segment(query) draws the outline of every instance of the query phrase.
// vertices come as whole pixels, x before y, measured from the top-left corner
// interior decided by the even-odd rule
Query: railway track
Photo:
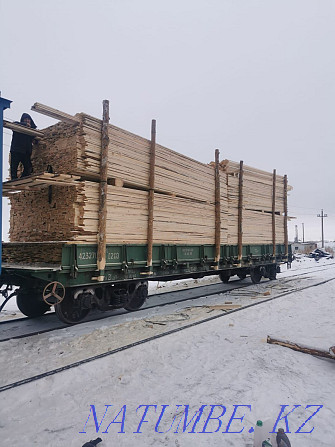
[[[225,294],[234,290],[238,290],[252,286],[251,282],[246,283],[236,278],[227,284],[220,282],[216,284],[206,285],[202,285],[178,291],[171,291],[150,295],[146,304],[140,310],[136,311],[136,315],[142,315],[144,311],[167,306],[201,298],[204,296],[208,297],[219,294]],[[54,312],[50,312],[38,318],[25,317],[16,319],[6,320],[0,323],[0,343],[13,339],[19,339],[41,334],[65,328],[69,326],[59,321]],[[129,312],[122,309],[102,313],[98,311],[92,313],[79,324],[111,318],[120,317],[125,314],[129,316]],[[318,272],[330,269],[335,263],[328,264],[324,269],[324,265],[320,265],[316,270],[314,265],[312,268],[306,268],[309,272],[293,274],[280,279],[280,284],[283,285],[293,279],[307,275],[314,272]],[[260,284],[268,283],[268,280],[263,280]]]
[[[162,330],[161,332],[149,337],[143,337],[142,339],[131,342],[92,356],[87,357],[71,363],[66,364],[60,367],[51,369],[38,374],[31,375],[28,377],[8,383],[0,387],[0,392],[3,392],[41,379],[85,364],[117,353],[149,342],[193,327],[202,324],[212,321],[219,318],[223,318],[234,313],[242,311],[252,307],[260,305],[292,294],[304,290],[322,285],[335,280],[335,276],[330,278],[315,281],[315,277],[313,283],[296,287],[292,289],[284,291],[268,298],[263,298],[255,302],[248,301],[242,307],[223,313],[216,313],[215,315],[207,316],[196,321],[190,322],[184,319],[184,324],[167,330]],[[288,277],[285,282],[288,287],[290,283],[290,281]],[[265,281],[264,283],[256,286],[256,287],[266,285]],[[276,289],[274,285],[272,289]]]

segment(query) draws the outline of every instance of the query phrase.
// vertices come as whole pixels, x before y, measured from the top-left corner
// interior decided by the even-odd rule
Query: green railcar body
[[[215,245],[154,245],[152,267],[147,268],[147,245],[107,245],[106,254],[106,264],[104,280],[97,282],[97,245],[77,244],[64,244],[62,249],[60,264],[34,264],[28,265],[20,262],[10,263],[4,263],[1,277],[3,285],[9,281],[12,285],[40,288],[46,284],[55,281],[62,283],[65,287],[96,286],[97,284],[127,282],[134,280],[168,280],[180,278],[195,277],[217,274],[223,270],[235,274],[239,269],[291,262],[291,252],[285,253],[285,244],[277,244],[274,257],[272,244],[264,245],[244,245],[242,252],[242,259],[238,260],[238,245],[222,245],[220,249],[220,262],[215,264]]]

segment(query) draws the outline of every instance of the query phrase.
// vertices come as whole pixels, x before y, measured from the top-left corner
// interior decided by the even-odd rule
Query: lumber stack
[[[53,172],[65,174],[75,174],[77,162],[81,149],[81,144],[79,140],[78,129],[78,124],[72,124],[61,122],[47,128],[43,130],[44,138],[39,139],[37,144],[33,144],[33,149],[32,156],[33,174],[41,174],[52,168]]]
[[[101,137],[101,120],[82,114],[77,114],[81,119],[80,124],[59,123],[44,130],[44,136],[34,148],[32,157],[33,173],[39,173],[44,172],[48,165],[52,166],[54,172],[78,175],[90,180],[98,180],[100,169]],[[214,201],[214,179],[212,167],[197,161],[157,144],[156,149],[156,163],[155,168],[156,174],[155,187],[156,191],[182,196],[196,200],[209,201]],[[112,179],[120,177],[126,186],[137,188],[147,189],[149,184],[150,142],[151,141],[109,124],[109,140],[108,177]]]
[[[49,204],[49,192],[48,188],[38,191],[27,191],[11,196],[11,213],[10,240],[31,242],[64,240],[85,243],[96,243],[98,227],[99,187],[97,182],[83,181],[75,187],[53,188],[52,200]],[[214,239],[214,205],[202,203],[182,198],[156,193],[154,199],[155,203],[154,212],[154,243],[201,244],[212,244]],[[147,226],[148,214],[147,210],[148,192],[140,190],[109,185],[107,196],[107,243],[122,243],[143,244],[147,242]]]
[[[237,234],[237,227],[236,225],[233,232],[230,228],[230,215],[229,211],[228,190],[228,177],[226,173],[221,169],[219,173],[220,179],[220,215],[221,221],[220,225],[221,229],[220,238],[220,244],[233,244],[232,239],[232,235],[236,236],[235,233]]]
[[[11,195],[11,211],[10,240],[32,242],[65,240],[96,244],[98,227],[99,183],[90,181],[82,181],[73,186],[61,186],[44,187],[37,191],[27,190],[20,193]],[[157,192],[154,196],[154,243],[210,244],[214,242],[215,220],[215,208],[213,202],[203,202]],[[148,200],[148,191],[109,185],[107,195],[107,243],[147,243]],[[238,176],[220,172],[221,210],[221,244],[237,245],[238,201]],[[272,215],[270,211],[254,209],[252,202],[249,208],[243,207],[243,244],[272,243]],[[283,217],[281,213],[276,216],[277,243],[283,243],[284,231]],[[244,187],[244,196],[248,198],[247,191]],[[250,190],[251,201],[253,190]]]
[[[28,243],[25,242],[21,243],[2,243],[2,262],[10,264],[29,264],[40,265],[44,263],[57,265],[61,264],[63,243],[58,242],[46,243],[47,242],[39,243]]]
[[[243,165],[243,203],[242,212],[243,244],[253,244],[257,243],[272,244],[272,217],[273,195],[273,174],[248,166]],[[228,238],[231,244],[237,244],[237,235],[236,231],[238,218],[239,183],[240,164],[229,160],[223,160],[220,164],[223,171],[227,174],[228,196]],[[284,177],[276,174],[275,191],[275,213],[276,243],[284,243]]]
[[[10,195],[10,201],[11,207],[9,237],[11,242],[30,242],[63,241],[72,240],[77,224],[76,219],[77,219],[75,203],[76,203],[76,187],[66,186],[59,187],[51,186],[51,191],[48,186],[36,191],[24,191]]]
[[[41,242],[64,241],[83,243],[96,243],[98,231],[99,183],[102,121],[83,113],[72,116],[37,104],[37,108],[60,118],[62,122],[43,130],[43,136],[34,147],[32,159],[34,175],[30,180],[17,181],[17,194],[11,194],[10,240],[14,242]],[[153,220],[153,244],[215,244],[215,170],[213,164],[204,164],[157,144],[156,148]],[[107,211],[106,242],[112,244],[146,244],[148,240],[148,210],[150,155],[151,141],[109,124]],[[277,175],[275,182],[275,193],[273,198],[273,174],[244,165],[242,187],[243,201],[239,211],[242,218],[242,244],[271,244],[273,240],[273,219],[275,223],[276,244],[284,244],[284,177]],[[224,160],[220,163],[220,244],[237,245],[238,241],[240,165],[234,161]],[[10,193],[14,189],[10,181],[6,187]],[[56,174],[44,174],[48,167]],[[54,186],[56,176],[61,180]]]

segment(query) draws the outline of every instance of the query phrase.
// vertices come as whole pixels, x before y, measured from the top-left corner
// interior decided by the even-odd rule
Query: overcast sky
[[[289,197],[289,213],[298,218],[289,224],[289,234],[292,239],[296,223],[302,238],[302,223],[305,223],[305,239],[321,239],[321,219],[316,217],[322,208],[329,215],[325,220],[325,239],[335,240],[335,208],[334,191],[335,155],[335,0],[59,0],[55,1],[37,0],[0,0],[1,30],[2,37],[0,75],[0,88],[2,96],[14,102],[4,116],[11,120],[18,120],[23,112],[28,112],[33,102],[39,102],[72,114],[82,111],[101,118],[103,99],[110,99],[111,123],[149,139],[151,118],[157,119],[157,142],[205,163],[213,161],[215,148],[219,148],[221,159],[227,158],[266,170],[288,175],[289,182],[294,188]],[[38,128],[46,127],[55,121],[31,111]],[[11,132],[5,129],[5,177]]]

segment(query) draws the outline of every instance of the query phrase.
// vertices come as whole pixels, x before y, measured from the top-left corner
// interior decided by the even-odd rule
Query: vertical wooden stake
[[[284,178],[284,234],[285,252],[285,256],[288,256],[288,231],[287,227],[288,217],[287,195],[287,188],[288,184],[287,181],[287,175],[285,175]]]
[[[97,262],[98,274],[97,281],[104,281],[104,273],[106,262],[106,233],[107,211],[107,184],[108,162],[108,152],[109,138],[108,134],[109,114],[109,100],[103,100],[103,114],[102,131],[101,150],[100,173],[99,196],[98,229],[98,243]]]
[[[275,219],[276,199],[276,171],[274,168],[273,175],[273,181],[272,200],[272,236],[273,252],[273,256],[276,256],[276,230],[275,223],[276,223]]]
[[[240,263],[242,259],[242,250],[243,228],[243,212],[242,214],[243,208],[243,161],[240,161],[239,180],[239,190],[238,211],[238,259]]]
[[[149,184],[148,209],[148,233],[147,240],[148,248],[147,261],[147,265],[148,269],[152,269],[152,261],[153,239],[153,221],[154,199],[155,177],[155,166],[156,144],[156,120],[152,120],[151,133],[150,161]]]
[[[220,200],[220,184],[219,161],[219,151],[217,148],[215,151],[215,269],[218,269],[219,265],[220,257],[220,252],[221,230],[221,223]]]

